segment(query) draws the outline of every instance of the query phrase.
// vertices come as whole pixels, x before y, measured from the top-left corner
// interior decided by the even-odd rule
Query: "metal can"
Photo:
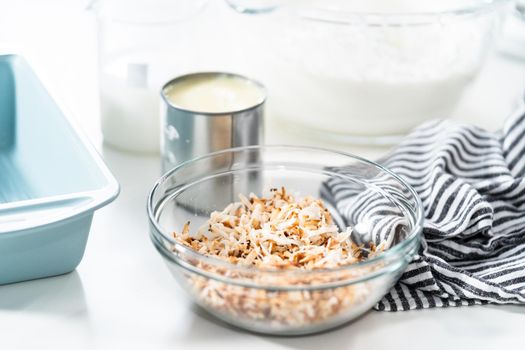
[[[221,72],[201,72],[181,76],[171,80],[165,84],[161,91],[161,95],[163,103],[161,114],[161,123],[162,127],[161,144],[162,166],[164,172],[187,160],[213,152],[229,148],[263,144],[264,133],[264,109],[266,94],[264,87],[259,83],[253,80],[237,74]],[[190,109],[179,106],[171,101],[167,95],[167,91],[190,79],[198,79],[205,77],[226,77],[244,80],[260,90],[262,97],[256,104],[241,109],[224,112],[203,112],[196,109]]]
[[[204,72],[181,76],[170,81],[162,88],[161,94],[163,102],[161,117],[162,130],[161,141],[162,171],[166,172],[178,165],[191,159],[211,153],[231,148],[263,144],[264,130],[264,106],[266,98],[266,91],[261,84],[248,78],[236,74],[219,72]],[[244,105],[240,108],[226,111],[214,112],[206,111],[179,105],[171,100],[169,94],[170,90],[179,88],[183,89],[188,79],[214,78],[239,79],[253,88],[259,90],[261,98],[252,103]],[[215,198],[222,198],[224,204],[230,203],[236,200],[240,192],[246,194],[247,189],[259,188],[260,174],[255,171],[248,174],[232,174],[209,180],[205,192],[214,194]],[[225,153],[221,156],[214,157],[214,164],[208,164],[210,173],[219,169],[228,172],[236,162],[258,163],[259,159],[237,159],[230,153]],[[218,208],[207,200],[178,198],[177,204],[188,207],[207,215]],[[198,168],[199,174],[208,170]]]

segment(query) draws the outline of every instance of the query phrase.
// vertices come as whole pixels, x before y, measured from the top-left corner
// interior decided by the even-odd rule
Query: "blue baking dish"
[[[119,185],[94,149],[69,119],[69,115],[40,81],[23,57],[16,54],[0,54],[0,285],[63,274],[74,270],[81,260],[84,252],[94,211],[111,202],[118,195]]]

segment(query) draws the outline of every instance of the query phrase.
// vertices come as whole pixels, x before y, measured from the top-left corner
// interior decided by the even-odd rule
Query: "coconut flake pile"
[[[351,264],[365,259],[364,248],[353,243],[351,239],[352,230],[350,226],[341,233],[334,223],[328,210],[322,200],[307,196],[296,199],[283,188],[271,189],[271,197],[265,198],[250,194],[249,198],[239,194],[240,201],[229,204],[224,210],[213,212],[209,220],[194,233],[190,233],[190,221],[185,224],[181,233],[172,233],[179,242],[205,255],[217,257],[236,264],[270,268],[290,268],[309,269],[328,268]],[[367,253],[375,253],[378,249],[372,245],[366,249]]]

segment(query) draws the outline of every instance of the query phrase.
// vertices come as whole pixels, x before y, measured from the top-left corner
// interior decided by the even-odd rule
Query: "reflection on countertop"
[[[7,311],[21,311],[34,313],[51,314],[72,318],[81,318],[86,319],[87,313],[86,299],[81,279],[77,270],[67,274],[51,278],[23,282],[0,286],[0,310]]]

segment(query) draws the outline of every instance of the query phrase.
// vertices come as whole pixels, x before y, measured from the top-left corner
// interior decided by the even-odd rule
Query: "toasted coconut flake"
[[[283,187],[270,189],[271,197],[258,197],[252,193],[247,197],[241,194],[238,202],[229,204],[224,210],[211,213],[209,220],[191,235],[189,221],[184,225],[180,233],[173,233],[176,240],[202,254],[219,258],[234,264],[245,266],[253,266],[264,269],[301,269],[306,270],[325,269],[352,264],[379,254],[384,248],[384,244],[376,246],[370,243],[366,246],[357,246],[352,240],[352,227],[339,231],[323,202],[310,196],[295,198]],[[238,286],[196,275],[185,275],[200,301],[231,318],[244,318],[252,322],[267,322],[276,327],[297,327],[327,321],[343,313],[365,300],[369,290],[362,285],[345,285],[330,289],[295,291],[276,291]],[[339,274],[335,276],[301,278],[283,281],[284,285],[297,284],[311,284],[329,282],[326,278],[344,278]],[[198,261],[199,268],[228,276],[235,276],[235,271],[226,269],[222,270]],[[264,283],[265,274],[256,274],[253,281]]]
[[[272,189],[270,198],[258,197],[251,192],[249,197],[239,194],[240,201],[228,205],[224,210],[212,212],[207,223],[199,228],[194,234],[190,234],[189,222],[185,224],[180,234],[174,233],[175,238],[187,243],[205,255],[223,257],[228,261],[244,265],[252,265],[264,267],[266,261],[272,268],[278,260],[280,268],[286,267],[295,268],[329,268],[355,262],[361,259],[363,247],[357,247],[350,239],[352,231],[350,227],[341,233],[333,223],[329,212],[322,201],[309,196],[296,199],[283,188]],[[279,259],[267,258],[267,256],[274,256]],[[299,251],[301,258],[296,258]],[[254,250],[257,255],[250,253]],[[230,259],[233,255],[237,259]]]

